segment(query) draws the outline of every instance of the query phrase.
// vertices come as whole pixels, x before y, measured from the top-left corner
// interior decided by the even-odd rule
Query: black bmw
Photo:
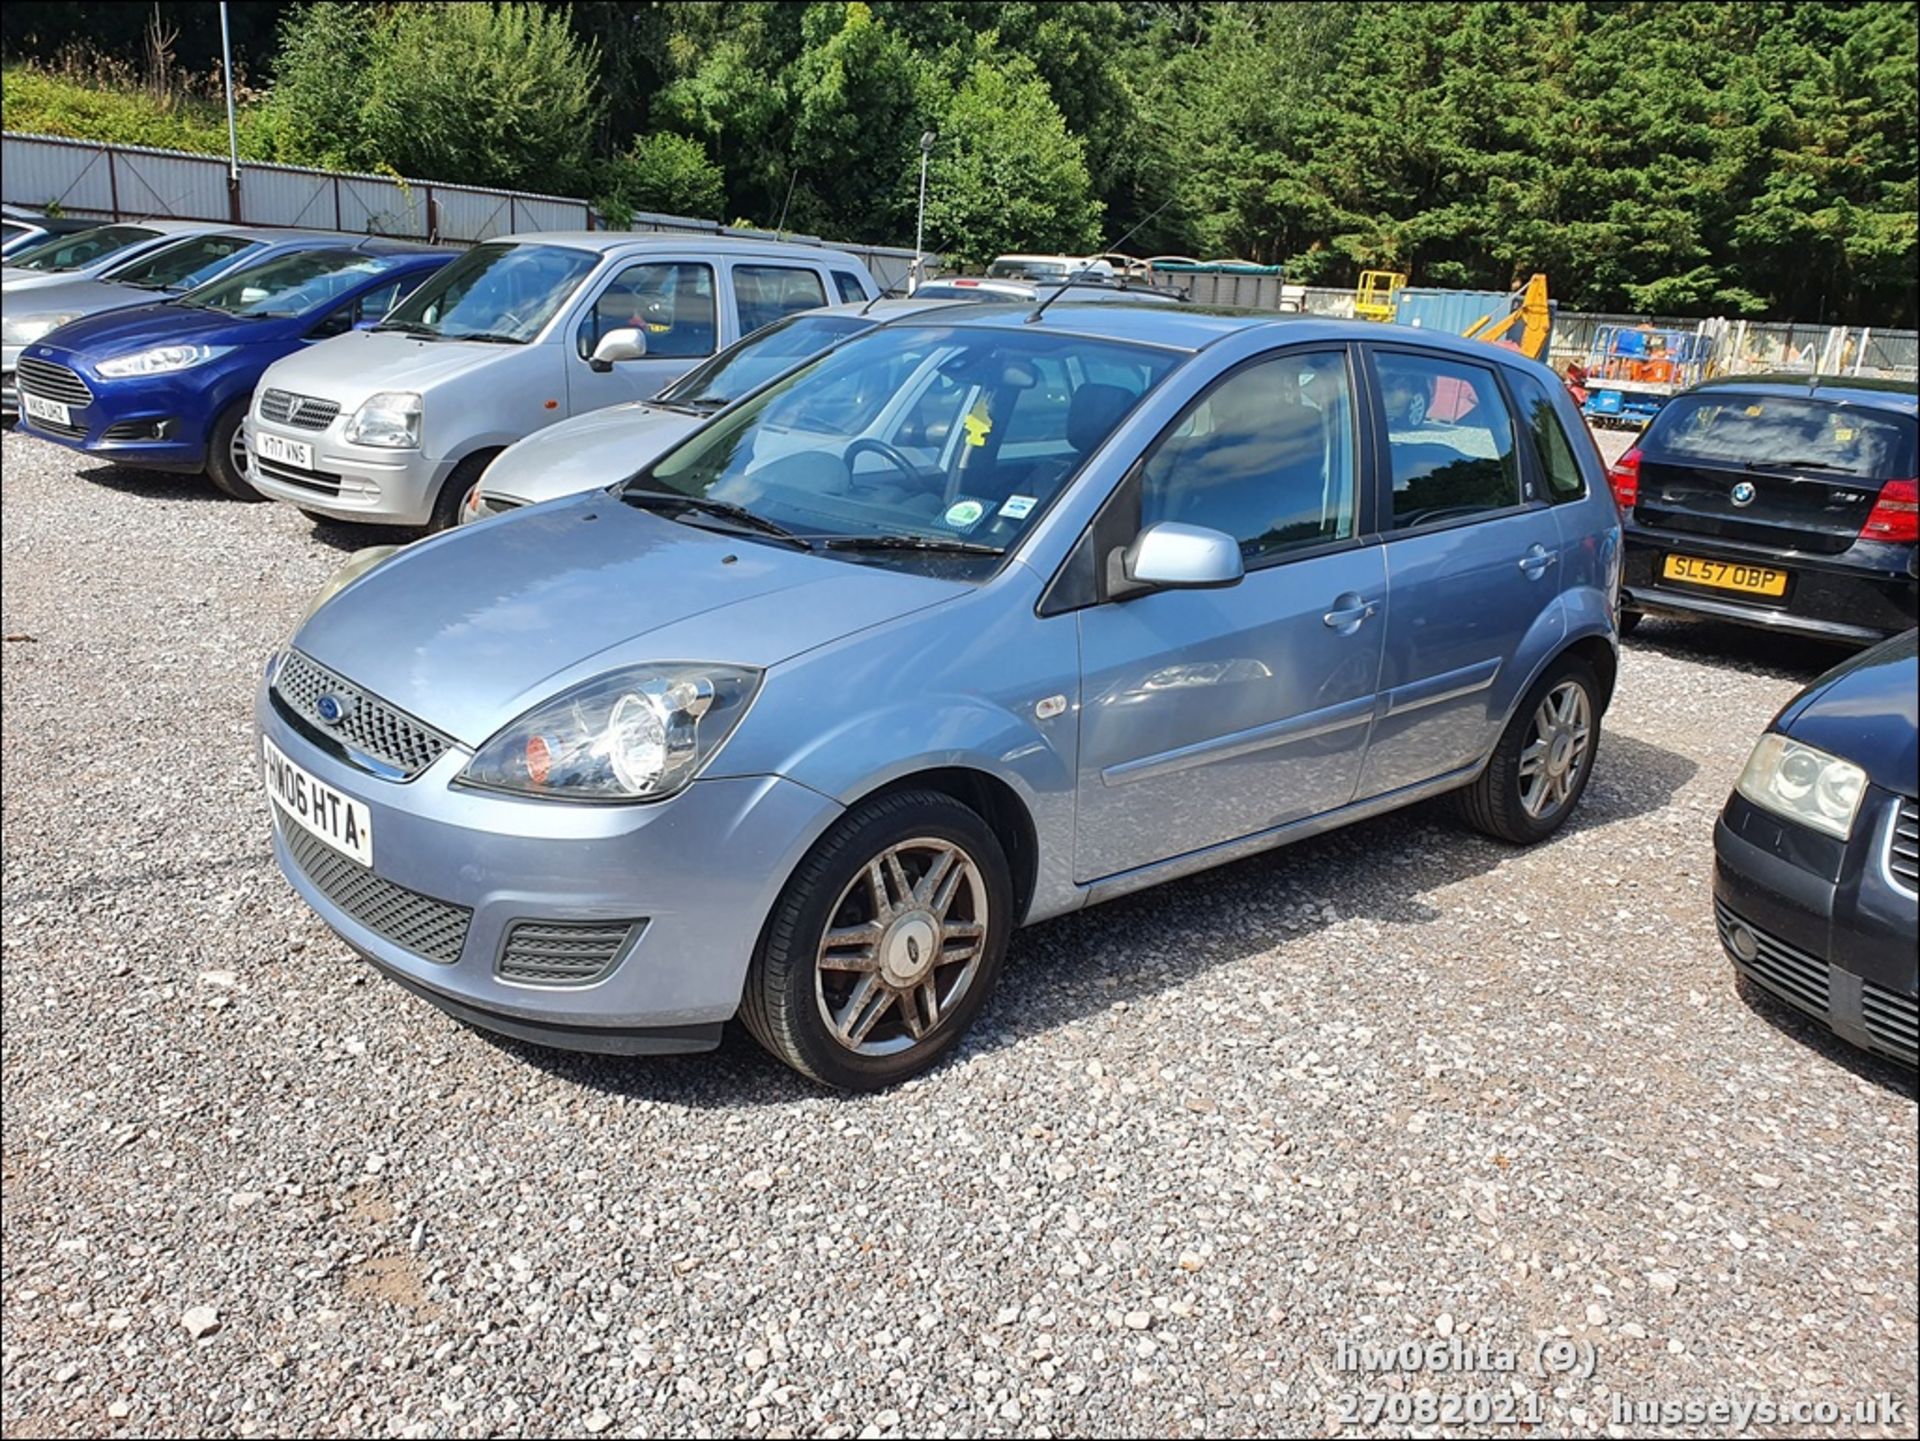
[[[1721,940],[1738,971],[1773,994],[1820,1019],[1842,1038],[1912,1066],[1920,1062],[1920,1024],[1916,1024],[1917,947],[1920,933],[1920,730],[1916,724],[1916,696],[1920,691],[1920,632],[1910,630],[1829,671],[1788,703],[1761,738],[1715,828],[1715,910]]]
[[[1916,556],[1920,530],[1920,423],[1914,382],[1778,375],[1733,377],[1708,382],[1671,399],[1608,475],[1623,520],[1622,632],[1629,631],[1646,611],[1686,614],[1867,644],[1912,627],[1920,617]]]

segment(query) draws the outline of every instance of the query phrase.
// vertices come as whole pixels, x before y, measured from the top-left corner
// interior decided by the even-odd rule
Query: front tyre
[[[1598,683],[1592,667],[1577,657],[1566,654],[1554,662],[1532,688],[1515,713],[1483,772],[1471,785],[1456,793],[1456,807],[1468,824],[1490,836],[1519,845],[1535,844],[1557,831],[1576,807],[1590,776],[1600,737]]]
[[[210,434],[206,470],[209,478],[217,489],[232,499],[253,502],[263,501],[268,498],[253,487],[248,478],[250,462],[244,438],[243,423],[250,404],[250,397],[245,397],[232,404],[218,417]]]
[[[766,1050],[816,1081],[847,1090],[873,1091],[892,1086],[935,1065],[969,1028],[998,979],[1012,925],[1013,889],[1005,853],[990,827],[973,809],[938,791],[908,791],[871,799],[854,807],[817,843],[781,892],[749,970],[739,1015]]]

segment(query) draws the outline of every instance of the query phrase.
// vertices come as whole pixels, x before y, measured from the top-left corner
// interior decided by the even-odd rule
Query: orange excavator
[[[1547,276],[1536,272],[1527,283],[1517,304],[1503,317],[1496,318],[1493,314],[1484,315],[1462,333],[1466,338],[1479,339],[1510,348],[1535,359],[1544,359],[1551,331],[1551,312],[1549,303]],[[1518,339],[1508,336],[1518,326]]]

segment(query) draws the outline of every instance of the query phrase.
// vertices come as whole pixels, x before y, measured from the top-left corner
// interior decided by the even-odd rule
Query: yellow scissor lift
[[[1356,317],[1391,323],[1395,316],[1399,292],[1407,285],[1407,274],[1382,270],[1366,270],[1361,273],[1359,285],[1355,293],[1354,312]]]

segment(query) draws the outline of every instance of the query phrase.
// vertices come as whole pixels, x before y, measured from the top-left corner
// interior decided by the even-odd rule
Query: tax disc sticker
[[[953,504],[945,513],[943,517],[944,523],[957,529],[969,529],[985,515],[985,506],[979,501],[971,499],[962,499]]]

